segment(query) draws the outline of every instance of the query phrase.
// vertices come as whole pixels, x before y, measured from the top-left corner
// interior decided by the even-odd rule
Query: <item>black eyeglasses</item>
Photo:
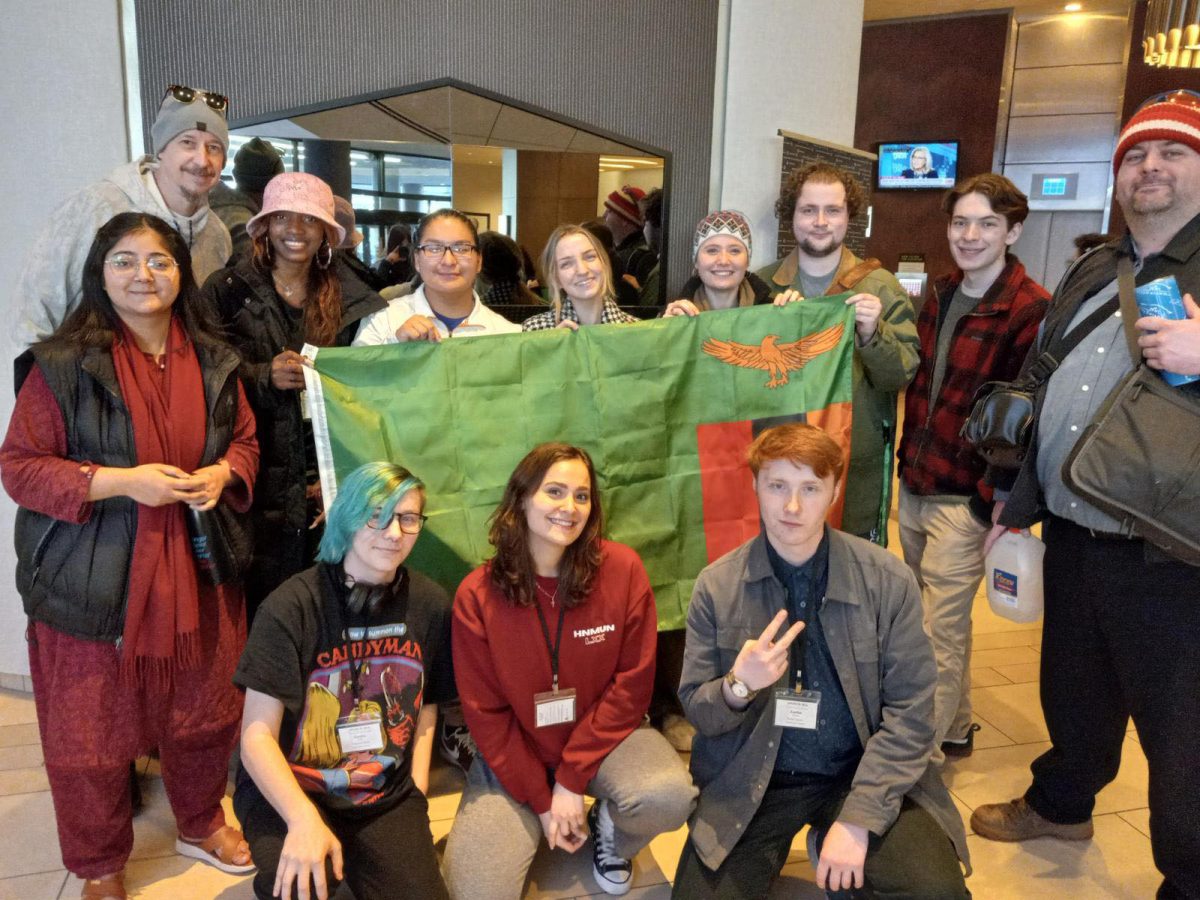
[[[367,521],[367,527],[377,531],[386,531],[392,521],[396,521],[399,525],[402,533],[413,535],[420,533],[428,517],[422,514],[408,513],[396,513],[389,521],[381,522],[378,512]]]
[[[426,259],[435,260],[441,260],[448,250],[457,258],[469,257],[478,251],[477,245],[465,241],[452,243],[430,242],[420,244],[416,247]]]
[[[226,96],[213,92],[196,89],[182,85],[173,84],[168,86],[163,96],[163,101],[169,95],[181,103],[188,104],[195,102],[199,96],[213,110],[222,113],[227,113],[229,101]]]

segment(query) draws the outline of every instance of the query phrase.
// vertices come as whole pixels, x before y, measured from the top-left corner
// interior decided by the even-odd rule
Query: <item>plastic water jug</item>
[[[1009,529],[995,543],[985,559],[985,577],[987,581],[987,595],[990,607],[995,614],[1018,623],[1030,623],[1039,619],[1043,611],[1043,579],[1042,574],[1045,546],[1041,540],[1018,529]]]

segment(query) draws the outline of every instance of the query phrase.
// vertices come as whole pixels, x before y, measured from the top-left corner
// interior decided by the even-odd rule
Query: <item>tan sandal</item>
[[[125,872],[121,871],[95,879],[84,879],[80,896],[82,900],[128,900],[128,894],[125,889],[123,880]]]
[[[181,835],[177,838],[175,845],[176,852],[184,856],[195,859],[210,865],[228,874],[244,874],[254,871],[256,867],[250,857],[250,850],[242,832],[230,825],[224,825],[204,839],[196,840],[185,838]],[[247,862],[240,864],[232,861],[240,857],[246,858]]]

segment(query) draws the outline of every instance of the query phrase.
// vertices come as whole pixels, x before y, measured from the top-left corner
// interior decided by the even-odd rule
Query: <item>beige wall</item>
[[[525,246],[536,260],[553,228],[564,223],[579,223],[594,217],[599,175],[598,154],[518,151],[517,175],[518,181],[517,241]]]
[[[496,230],[499,217],[503,211],[503,169],[499,159],[493,164],[480,164],[463,161],[456,146],[453,163],[452,182],[452,201],[454,208],[471,213],[483,213],[490,216],[490,223],[485,229],[480,222],[481,230]]]

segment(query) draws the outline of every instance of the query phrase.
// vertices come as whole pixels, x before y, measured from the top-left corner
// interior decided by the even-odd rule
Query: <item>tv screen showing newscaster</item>
[[[878,149],[878,168],[877,189],[944,189],[953,187],[956,182],[959,145],[957,141],[944,142],[911,142],[881,143]]]

